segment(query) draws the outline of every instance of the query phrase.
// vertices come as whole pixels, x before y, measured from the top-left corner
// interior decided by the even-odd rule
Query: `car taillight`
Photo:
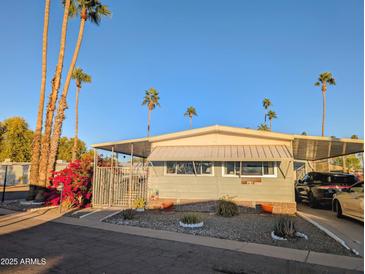
[[[326,189],[324,190],[333,189],[338,190],[347,189],[351,187],[349,186],[341,186],[335,185],[331,185],[329,186],[321,186],[317,188],[322,189]]]

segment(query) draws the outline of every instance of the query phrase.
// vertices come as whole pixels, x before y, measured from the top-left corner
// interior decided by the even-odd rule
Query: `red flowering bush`
[[[57,188],[61,183],[63,184],[62,201],[62,207],[68,208],[72,208],[76,207],[78,208],[89,207],[91,203],[92,189],[92,185],[91,181],[92,177],[92,166],[90,160],[77,160],[72,162],[64,169],[60,171],[53,173],[53,178],[51,178],[51,183],[45,196],[46,205],[59,205],[61,196]]]

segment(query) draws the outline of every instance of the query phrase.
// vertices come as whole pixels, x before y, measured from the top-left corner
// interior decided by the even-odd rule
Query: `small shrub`
[[[138,199],[134,200],[134,204],[133,202],[135,208],[145,208],[146,202],[143,198],[136,198]]]
[[[239,209],[238,207],[233,201],[225,199],[221,199],[218,201],[217,210],[217,215],[225,217],[231,217],[239,214]]]
[[[133,209],[127,209],[122,211],[122,216],[124,220],[130,220],[134,219],[135,213]]]
[[[182,223],[187,224],[196,224],[201,222],[202,220],[198,215],[194,214],[185,214],[180,220]]]
[[[284,238],[295,238],[295,234],[296,232],[294,219],[287,216],[282,216],[276,220],[276,222],[274,226],[274,231],[275,235]]]

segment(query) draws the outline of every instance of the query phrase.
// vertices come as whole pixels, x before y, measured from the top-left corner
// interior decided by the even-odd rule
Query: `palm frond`
[[[264,98],[263,103],[262,103],[264,108],[266,109],[273,104],[271,103],[270,99],[266,98]]]
[[[142,102],[142,105],[146,105],[149,107],[147,108],[153,109],[157,106],[159,106],[160,108],[159,99],[160,99],[159,94],[157,90],[153,88],[151,88],[145,91],[145,96]]]
[[[73,72],[71,76],[81,88],[82,83],[91,83],[92,81],[92,77],[83,71],[83,69],[79,67],[76,67]]]
[[[198,116],[197,112],[195,108],[196,107],[191,106],[190,107],[189,106],[184,114],[184,116],[188,116],[190,117],[194,116]]]

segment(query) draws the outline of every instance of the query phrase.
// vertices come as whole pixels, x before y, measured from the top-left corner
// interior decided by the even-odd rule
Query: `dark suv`
[[[302,180],[298,180],[295,185],[295,191],[296,201],[299,202],[306,199],[311,207],[316,207],[321,204],[325,204],[330,205],[332,201],[332,198],[335,193],[347,188],[351,187],[357,180],[355,176],[350,174],[340,173],[310,172],[304,176]]]

